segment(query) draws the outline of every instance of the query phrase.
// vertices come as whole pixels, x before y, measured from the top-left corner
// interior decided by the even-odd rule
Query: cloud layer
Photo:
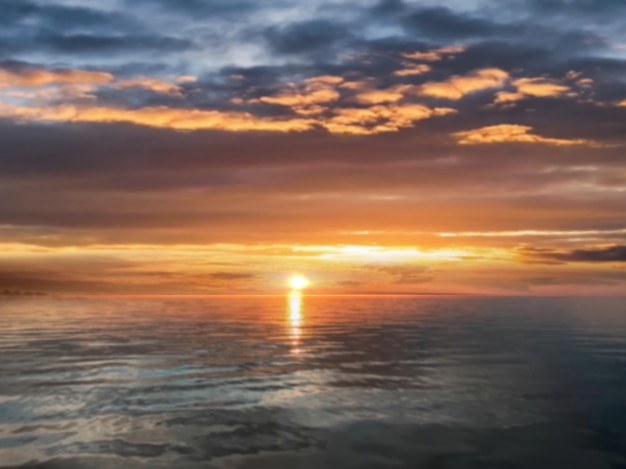
[[[626,225],[626,54],[623,24],[626,7],[621,1],[552,0],[450,1],[437,4],[420,0],[315,0],[307,2],[228,0],[159,0],[87,2],[4,0],[0,17],[0,193],[1,288],[120,291],[119,272],[132,292],[162,288],[180,291],[269,288],[276,282],[269,264],[281,270],[311,269],[328,279],[327,288],[375,289],[379,284],[392,291],[409,287],[433,291],[559,292],[574,285],[588,284],[591,291],[614,293],[624,286],[623,249]],[[210,260],[195,272],[187,258],[175,260],[189,245]],[[102,278],[85,266],[96,258],[102,265]],[[340,250],[352,246],[365,260]],[[69,252],[82,259],[74,269]],[[313,257],[305,247],[322,246]],[[136,246],[151,246],[146,255]],[[253,247],[262,250],[257,263]]]

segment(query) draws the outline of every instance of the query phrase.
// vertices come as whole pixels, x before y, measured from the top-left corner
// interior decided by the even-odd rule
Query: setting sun
[[[289,285],[292,289],[297,290],[301,290],[306,287],[310,285],[310,283],[308,279],[301,275],[293,275],[289,280]]]

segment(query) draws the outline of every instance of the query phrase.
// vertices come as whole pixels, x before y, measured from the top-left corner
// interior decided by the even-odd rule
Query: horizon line
[[[365,297],[369,298],[418,297],[471,297],[484,298],[488,297],[503,298],[509,297],[528,298],[538,297],[547,298],[562,298],[566,297],[579,298],[587,297],[608,298],[619,298],[626,297],[626,294],[578,294],[574,293],[562,294],[532,294],[482,293],[437,293],[433,292],[427,293],[307,293],[299,291],[295,291],[304,297]],[[43,295],[33,296],[22,295],[5,297],[13,299],[29,297],[28,299],[74,298],[78,297],[97,298],[250,298],[273,297],[285,297],[295,292],[293,291],[286,291],[282,293],[224,294],[202,294],[180,293],[165,294],[161,293],[138,293],[120,294],[98,293],[48,293]],[[0,295],[1,299],[5,296]]]

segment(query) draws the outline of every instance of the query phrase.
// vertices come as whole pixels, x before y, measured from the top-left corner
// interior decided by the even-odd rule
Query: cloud
[[[280,27],[272,27],[266,30],[264,36],[274,51],[285,54],[297,54],[313,52],[330,47],[339,41],[349,37],[349,30],[344,26],[332,21],[324,20],[319,19],[297,23],[293,23],[289,25]]]
[[[179,85],[152,77],[136,77],[116,82],[116,87],[124,89],[125,88],[130,88],[137,87],[146,89],[157,93],[161,93],[174,96],[181,96],[181,89]],[[184,82],[195,81],[187,79],[192,77],[188,77],[180,81]]]
[[[483,38],[506,32],[506,26],[501,26],[487,19],[477,18],[467,15],[457,13],[445,7],[438,6],[419,9],[405,17],[403,23],[408,28],[414,30],[423,35],[435,38],[450,39],[478,37]]]
[[[236,281],[253,280],[258,277],[258,274],[253,273],[237,272],[229,272],[222,271],[218,272],[213,272],[206,275],[213,280],[222,281]]]
[[[522,247],[518,251],[523,260],[534,262],[561,263],[569,262],[592,263],[621,263],[626,262],[626,245],[609,245],[607,246],[590,247],[578,249],[561,250],[549,248],[539,248],[531,246]]]
[[[44,4],[31,2],[27,0],[3,0],[0,23],[7,27],[18,25],[23,28],[30,26],[37,25],[43,28],[66,30],[89,28],[91,30],[128,30],[139,27],[138,22],[120,12],[97,9],[80,6],[61,5],[48,2]]]
[[[576,95],[569,86],[559,84],[541,77],[535,78],[521,78],[512,81],[511,86],[517,89],[514,91],[501,91],[496,94],[495,103],[499,104],[520,101],[529,97],[550,98],[562,96],[566,94],[571,95]],[[586,81],[581,80],[583,85],[590,83],[588,78]]]
[[[393,75],[400,76],[410,76],[421,75],[428,72],[432,70],[431,66],[424,64],[418,64],[404,63],[405,68],[395,71]]]
[[[55,53],[68,54],[116,53],[125,54],[144,52],[167,52],[172,53],[192,50],[198,48],[192,40],[167,35],[145,34],[106,35],[90,33],[57,33],[45,32],[33,38],[33,42],[42,49]]]
[[[400,257],[415,246],[432,251],[457,246],[486,255],[480,262],[518,263],[518,278],[562,279],[565,275],[522,265],[513,247],[524,242],[562,257],[531,262],[569,262],[562,255],[624,244],[626,169],[623,156],[626,62],[619,48],[624,2],[580,0],[505,0],[488,6],[457,1],[441,3],[392,0],[360,2],[321,0],[305,3],[240,0],[127,0],[99,3],[63,0],[4,0],[0,17],[1,102],[0,159],[0,241],[67,247],[83,254],[86,246],[124,244],[124,259],[146,242],[181,250],[180,243],[285,243],[272,253],[289,257],[292,245],[345,245],[363,242],[396,247]],[[399,279],[401,274],[363,273],[367,285]],[[210,283],[214,266],[199,277],[166,277],[167,281]],[[561,269],[615,270],[618,265],[600,261]],[[248,251],[223,273],[247,263]],[[81,280],[60,269],[55,279]],[[97,283],[101,272],[93,272],[84,278]],[[119,278],[112,271],[103,281]],[[438,233],[457,233],[454,239]]]
[[[175,108],[171,108],[164,106],[135,109],[124,109],[111,107],[66,105],[38,107],[13,106],[0,103],[0,117],[10,118],[25,121],[89,122],[96,123],[108,123],[123,122],[132,124],[181,130],[199,130],[214,129],[237,132],[246,131],[291,132],[299,132],[313,129],[315,122],[307,119],[278,119],[258,117],[242,112],[226,112],[210,110]]]
[[[467,47],[461,46],[447,46],[430,50],[423,52],[413,52],[401,54],[406,58],[416,60],[420,60],[434,62],[443,60],[447,56],[461,53],[465,51]]]
[[[508,143],[512,142],[544,144],[559,146],[568,146],[579,145],[592,146],[597,143],[584,139],[569,139],[549,138],[531,133],[532,127],[523,125],[505,124],[498,124],[500,125],[489,126],[473,130],[457,132],[453,134],[461,145],[471,145],[497,143]]]
[[[247,101],[252,103],[257,102],[272,104],[288,107],[292,109],[298,114],[305,115],[318,114],[326,109],[320,104],[326,104],[338,100],[340,95],[336,88],[343,80],[343,78],[334,76],[319,76],[310,78],[299,84],[289,83],[280,87],[279,92],[273,95],[261,97]]]
[[[399,102],[408,97],[414,86],[406,84],[400,84],[385,88],[369,88],[369,82],[344,82],[344,77],[333,75],[318,75],[296,83],[285,83],[253,99],[232,98],[233,110],[201,109],[166,105],[125,108],[121,106],[101,105],[97,103],[64,104],[62,98],[96,98],[90,82],[83,83],[83,87],[72,89],[47,90],[37,94],[20,94],[21,99],[32,102],[18,104],[0,100],[0,117],[11,118],[20,121],[53,121],[60,122],[127,123],[180,130],[204,130],[288,132],[299,132],[323,128],[333,133],[346,133],[356,135],[368,135],[386,132],[393,132],[410,127],[417,121],[457,112],[450,108],[430,108],[422,104]],[[52,72],[40,69],[37,74],[22,74],[22,80],[29,80],[34,83],[51,83],[63,80],[73,82],[82,80],[101,81],[113,89],[125,89],[140,88],[175,97],[183,97],[181,85],[153,77],[142,76],[117,80],[111,75],[97,72],[70,71]],[[271,115],[260,115],[256,112],[236,110],[239,105],[269,104],[289,109],[293,114],[285,112]],[[342,94],[351,89],[356,92],[352,99],[358,103],[369,107],[349,108]],[[358,83],[356,87],[350,85]]]
[[[406,93],[412,86],[406,85],[398,85],[390,88],[374,90],[369,90],[358,93],[355,98],[359,102],[365,104],[376,104],[401,101],[404,98]]]
[[[4,88],[19,87],[36,87],[54,84],[98,84],[111,82],[114,78],[110,73],[75,69],[47,69],[26,64],[16,63],[3,64],[5,65],[0,64],[0,91]]]
[[[469,94],[480,91],[493,88],[501,87],[509,77],[509,74],[504,70],[493,68],[488,68],[474,71],[465,76],[453,76],[442,82],[427,82],[420,87],[418,92],[420,95],[449,100],[458,100]]]
[[[343,108],[335,111],[335,116],[330,118],[324,125],[328,130],[334,133],[345,133],[357,135],[365,135],[389,132],[395,132],[402,128],[411,127],[415,122],[437,116],[441,116],[455,113],[455,109],[445,108],[431,108],[417,104],[392,104],[390,105],[378,105],[367,108]]]
[[[388,275],[392,277],[395,284],[419,284],[431,282],[436,278],[436,272],[431,268],[423,266],[401,265],[395,265],[391,266],[378,266],[373,269],[377,271]]]
[[[336,285],[343,287],[359,287],[364,285],[364,282],[352,280],[341,280],[343,281],[338,281],[337,280]]]
[[[571,90],[569,87],[564,85],[560,85],[549,81],[543,78],[522,78],[513,81],[513,85],[517,87],[518,92],[531,96],[540,97],[550,97],[559,96]]]
[[[527,3],[533,8],[543,14],[550,13],[548,14],[564,13],[568,14],[577,13],[592,16],[602,16],[616,14],[626,11],[626,7],[621,0],[605,0],[602,2],[598,2],[591,0],[531,0]]]

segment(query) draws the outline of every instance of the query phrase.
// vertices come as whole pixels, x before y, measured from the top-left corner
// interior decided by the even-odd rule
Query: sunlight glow
[[[345,245],[347,246],[340,246],[324,247],[326,251],[318,256],[323,259],[329,259],[343,261],[360,261],[365,258],[372,262],[404,262],[408,260],[449,261],[459,261],[471,254],[470,252],[464,249],[446,249],[424,250],[413,248],[393,248],[378,246]]]
[[[299,290],[292,290],[288,296],[288,318],[289,334],[291,341],[291,352],[295,355],[300,354],[300,341],[302,333],[301,331],[302,319],[302,296]]]
[[[310,283],[308,279],[301,275],[294,275],[290,278],[289,282],[289,286],[294,290],[301,290],[306,287],[310,285]]]

